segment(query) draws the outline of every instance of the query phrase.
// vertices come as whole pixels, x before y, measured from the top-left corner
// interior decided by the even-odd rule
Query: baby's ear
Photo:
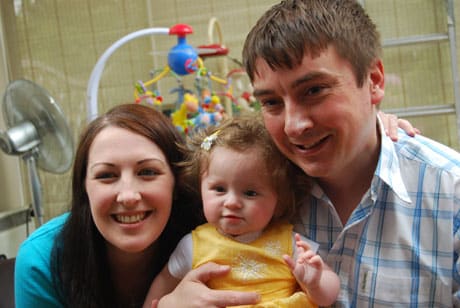
[[[276,205],[274,213],[272,219],[272,221],[276,221],[282,218],[286,218],[284,217],[286,214],[286,210],[283,205],[282,202],[278,201]]]

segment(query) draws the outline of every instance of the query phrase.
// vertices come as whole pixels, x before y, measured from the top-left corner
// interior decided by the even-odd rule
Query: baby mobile
[[[169,92],[178,94],[174,109],[170,115],[173,123],[179,131],[186,134],[196,128],[218,124],[227,114],[220,98],[226,98],[230,100],[232,110],[238,110],[242,108],[250,109],[248,102],[252,102],[252,98],[248,91],[243,91],[239,98],[233,95],[232,79],[236,72],[242,73],[242,70],[232,70],[225,79],[213,75],[204,65],[202,58],[213,56],[223,56],[228,54],[228,49],[218,44],[205,45],[199,46],[197,50],[187,43],[186,35],[193,33],[192,28],[185,24],[177,24],[169,29],[169,35],[177,35],[177,44],[171,48],[168,54],[168,64],[163,69],[154,71],[152,79],[145,82],[140,80],[136,82],[134,89],[134,97],[136,103],[146,102],[155,107],[159,107],[163,102],[163,97],[158,89],[151,89],[153,85],[163,78],[171,76],[176,79],[178,87]],[[181,78],[186,75],[194,75],[194,90],[185,88]],[[217,88],[225,88],[218,92]]]
[[[160,108],[163,103],[163,95],[153,86],[160,80],[168,76],[176,79],[178,87],[171,90],[170,93],[176,93],[178,97],[174,105],[174,109],[170,114],[173,123],[182,133],[187,133],[195,128],[219,123],[222,118],[235,112],[239,112],[243,110],[253,111],[256,104],[249,88],[249,84],[246,73],[241,68],[230,71],[225,78],[220,78],[212,74],[204,65],[202,58],[210,56],[220,56],[228,54],[228,49],[219,44],[204,45],[198,47],[199,52],[187,43],[185,36],[193,32],[192,28],[185,24],[177,24],[170,28],[147,28],[130,33],[112,44],[99,58],[90,75],[87,91],[87,120],[92,121],[98,114],[98,102],[97,102],[99,83],[106,63],[112,54],[123,45],[132,40],[140,37],[152,35],[177,35],[177,44],[168,51],[168,63],[163,69],[154,71],[152,75],[152,79],[145,82],[141,81],[136,82],[134,88],[135,103],[140,103],[144,101],[156,108]],[[185,87],[182,82],[185,75],[191,75],[195,76],[193,90]],[[226,108],[223,107],[222,99],[226,101]],[[210,20],[215,23],[215,19]]]

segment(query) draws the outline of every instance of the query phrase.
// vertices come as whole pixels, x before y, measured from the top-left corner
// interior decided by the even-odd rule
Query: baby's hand
[[[313,290],[319,286],[320,279],[322,274],[324,264],[320,256],[314,253],[306,242],[303,242],[298,234],[295,235],[297,250],[298,250],[297,257],[298,255],[296,262],[289,255],[284,255],[283,258],[293,274],[303,289]]]

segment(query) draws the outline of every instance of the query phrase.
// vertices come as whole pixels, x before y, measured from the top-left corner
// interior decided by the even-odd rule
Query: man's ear
[[[370,81],[369,83],[371,98],[371,103],[377,105],[383,100],[385,83],[384,78],[384,70],[383,63],[381,59],[377,59],[371,67],[370,69],[369,76]]]

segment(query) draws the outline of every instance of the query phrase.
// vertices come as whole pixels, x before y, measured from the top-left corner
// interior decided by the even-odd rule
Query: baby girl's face
[[[271,220],[277,204],[277,195],[270,182],[270,175],[266,167],[265,162],[261,160],[257,149],[251,149],[241,152],[219,146],[214,146],[210,155],[210,163],[207,170],[203,175],[201,181],[201,190],[204,211],[207,221],[217,227],[224,234],[234,236],[263,230]]]

